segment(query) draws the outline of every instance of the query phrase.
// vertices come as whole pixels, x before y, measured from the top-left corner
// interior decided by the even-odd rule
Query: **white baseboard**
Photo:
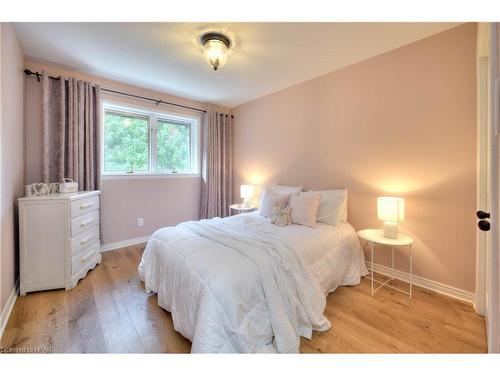
[[[101,249],[101,253],[104,252],[113,250],[125,247],[130,246],[141,244],[146,242],[150,240],[150,236],[143,236],[145,237],[141,237],[122,241],[111,243],[105,244],[101,244],[100,251]]]
[[[0,318],[0,339],[1,339],[5,329],[16,300],[19,293],[19,279],[17,279],[15,284],[7,301],[5,308],[1,311]]]
[[[451,286],[418,276],[412,275],[412,281],[414,285],[427,289],[455,298],[471,303],[473,303],[475,298],[474,293],[470,292]],[[397,270],[393,270],[392,268],[375,263],[374,266],[374,272],[382,274],[407,282],[409,282],[409,273]],[[367,260],[367,268],[371,271],[371,263]]]

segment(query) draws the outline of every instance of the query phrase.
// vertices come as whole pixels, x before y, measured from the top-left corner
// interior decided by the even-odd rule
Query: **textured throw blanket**
[[[326,303],[325,296],[303,262],[291,246],[286,245],[263,227],[255,226],[239,227],[236,232],[233,225],[220,219],[181,223],[178,227],[186,229],[202,237],[232,249],[253,262],[257,268],[267,304],[272,328],[278,353],[295,353],[299,351],[300,341],[300,336],[310,338],[313,330],[324,331],[330,328],[330,323],[323,313]]]

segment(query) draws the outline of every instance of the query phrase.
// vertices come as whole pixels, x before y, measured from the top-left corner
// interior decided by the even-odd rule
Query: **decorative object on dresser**
[[[99,227],[99,191],[89,191],[70,194],[56,194],[19,198],[20,246],[20,294],[24,296],[27,292],[60,288],[71,289],[76,286],[78,280],[86,276],[87,272],[101,262]]]
[[[25,185],[25,196],[27,197],[36,196],[40,196],[52,194],[55,194],[59,192],[59,184],[57,183],[34,183],[29,185]]]
[[[63,194],[68,193],[76,193],[78,190],[78,182],[76,182],[69,178],[65,178],[62,180],[64,181],[59,184],[59,193]]]
[[[41,196],[60,193],[63,194],[74,193],[78,192],[78,183],[69,178],[64,178],[62,183],[34,183],[29,185],[25,185],[25,197],[37,196]]]

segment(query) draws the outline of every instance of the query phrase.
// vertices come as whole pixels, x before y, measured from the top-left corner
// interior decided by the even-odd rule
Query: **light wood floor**
[[[84,353],[91,352],[125,352],[144,353],[159,352],[184,353],[190,351],[190,342],[174,330],[170,314],[158,306],[156,295],[148,296],[137,274],[137,268],[144,246],[136,246],[104,253],[102,264],[92,271],[71,291],[60,290],[32,293],[17,299],[0,344],[1,349],[21,352],[35,348],[42,351]],[[362,353],[411,353],[418,352],[433,353],[486,352],[485,319],[473,313],[472,305],[416,287],[413,299],[385,287],[372,298],[369,293],[369,282],[364,278],[360,286],[342,287],[328,296],[326,315],[332,323],[332,329],[323,333],[315,332],[311,341],[302,338],[301,352]]]

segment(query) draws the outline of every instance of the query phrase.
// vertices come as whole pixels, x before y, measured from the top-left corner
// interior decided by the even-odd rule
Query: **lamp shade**
[[[378,197],[377,200],[377,217],[381,220],[387,222],[393,222],[395,223],[403,221],[405,218],[405,214],[404,199],[396,197]]]
[[[252,185],[240,185],[240,197],[246,199],[252,198],[254,194],[254,186]]]

